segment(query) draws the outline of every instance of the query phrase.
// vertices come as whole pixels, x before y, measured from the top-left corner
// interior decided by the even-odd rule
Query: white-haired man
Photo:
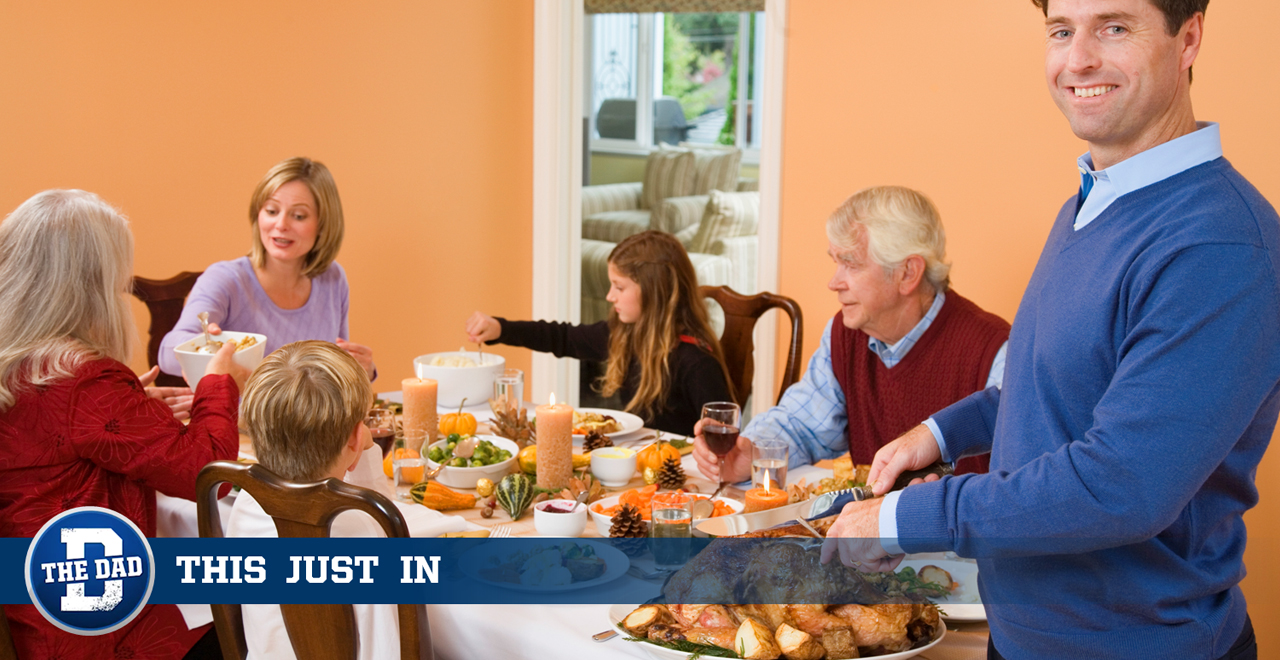
[[[801,465],[849,453],[854,464],[869,464],[878,449],[934,412],[976,391],[1001,385],[1009,324],[949,289],[950,265],[945,262],[945,235],[937,209],[925,195],[904,187],[884,186],[865,189],[847,199],[827,220],[828,252],[837,268],[827,287],[836,293],[842,308],[824,329],[822,340],[802,379],[787,390],[778,405],[751,420],[724,462],[726,481],[739,481],[749,477],[752,439],[784,439],[790,446],[790,465]],[[708,448],[698,423],[694,455],[701,471],[712,479],[720,476],[719,459]],[[956,467],[958,473],[987,471],[986,456],[962,459]]]

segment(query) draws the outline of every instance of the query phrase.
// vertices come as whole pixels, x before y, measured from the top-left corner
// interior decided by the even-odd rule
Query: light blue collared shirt
[[[824,330],[819,348],[815,351],[801,380],[787,389],[776,406],[752,418],[742,433],[750,438],[777,438],[785,440],[790,447],[789,464],[794,467],[838,456],[848,451],[847,434],[848,430],[846,399],[833,370],[830,343],[832,324],[829,320]],[[888,368],[892,368],[902,360],[931,325],[945,302],[945,293],[939,292],[923,318],[900,340],[891,346],[873,338],[869,338],[869,346]],[[993,361],[986,387],[1002,385],[1007,342],[999,350]]]
[[[1078,231],[1097,219],[1108,207],[1120,197],[1168,178],[1179,173],[1223,156],[1219,126],[1216,122],[1197,122],[1197,130],[1142,152],[1103,170],[1094,171],[1091,154],[1087,152],[1077,159],[1077,165],[1082,175],[1093,177],[1094,185],[1078,211],[1073,228]],[[902,554],[897,542],[896,510],[899,493],[886,494],[880,510],[879,527],[882,545],[889,554]],[[941,430],[932,417],[924,422],[932,433],[939,447],[943,461],[951,462]]]
[[[1078,212],[1074,226],[1077,231],[1091,223],[1119,197],[1150,185],[1191,168],[1223,156],[1218,123],[1197,121],[1197,130],[1133,156],[1106,169],[1095,171],[1091,154],[1087,152],[1076,159],[1081,175],[1093,177],[1094,185]]]

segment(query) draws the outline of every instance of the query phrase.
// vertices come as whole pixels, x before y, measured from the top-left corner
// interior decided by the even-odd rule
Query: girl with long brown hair
[[[608,270],[611,286],[607,299],[613,306],[608,320],[589,325],[539,321],[511,321],[477,312],[465,323],[470,340],[524,347],[564,357],[607,362],[606,374],[595,385],[603,396],[618,394],[626,402],[626,410],[642,417],[649,428],[690,435],[705,402],[733,400],[732,386],[719,342],[711,329],[693,268],[685,249],[673,235],[648,230],[625,239],[609,254]]]

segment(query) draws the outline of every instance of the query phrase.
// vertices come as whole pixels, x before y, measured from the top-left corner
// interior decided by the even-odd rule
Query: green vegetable
[[[534,494],[534,487],[532,481],[523,474],[508,474],[501,480],[495,489],[495,497],[498,503],[506,510],[513,521],[518,519],[533,500]]]
[[[490,440],[481,440],[476,446],[470,459],[459,458],[453,456],[457,443],[464,437],[453,434],[444,446],[433,447],[428,454],[429,459],[438,464],[443,464],[453,467],[480,467],[498,464],[512,457],[512,453],[495,445]]]

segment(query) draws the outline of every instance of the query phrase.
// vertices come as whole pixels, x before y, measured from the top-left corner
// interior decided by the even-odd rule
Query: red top
[[[850,453],[854,464],[870,464],[878,449],[925,420],[934,413],[985,387],[993,361],[1000,348],[1008,338],[1010,325],[999,317],[983,310],[954,291],[948,291],[943,305],[934,321],[902,360],[890,370],[868,346],[868,334],[845,328],[840,312],[834,317],[831,340],[833,369],[845,396],[848,418]],[[989,455],[961,459],[956,466],[956,473],[987,472]]]
[[[183,426],[161,401],[147,397],[138,378],[124,365],[112,359],[97,359],[80,365],[73,376],[41,388],[26,387],[10,410],[0,413],[0,537],[32,537],[56,514],[82,505],[109,508],[127,516],[148,537],[156,536],[156,491],[194,501],[198,470],[212,460],[236,458],[238,447],[238,389],[230,375],[206,377],[195,399],[190,425]],[[181,658],[208,628],[189,631],[175,605],[148,605],[127,627],[96,637],[79,636],[59,630],[47,622],[32,605],[4,605],[15,644],[20,658]]]

